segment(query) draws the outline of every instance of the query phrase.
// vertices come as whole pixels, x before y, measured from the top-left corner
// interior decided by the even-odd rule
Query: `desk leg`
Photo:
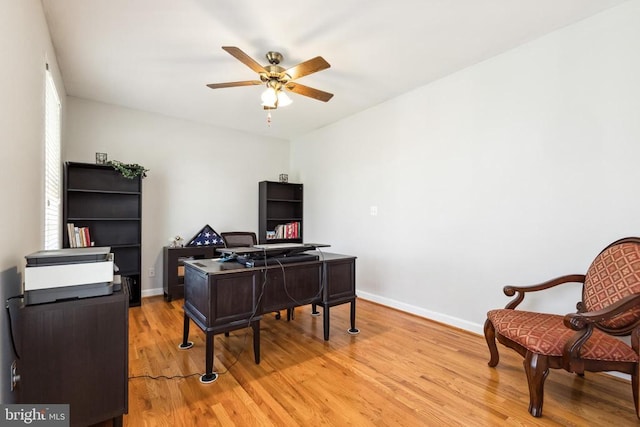
[[[324,340],[326,341],[330,340],[329,339],[330,320],[329,311],[330,310],[328,304],[323,304],[323,318]]]
[[[186,313],[184,314],[183,335],[183,339],[182,343],[177,348],[185,350],[190,348],[194,346],[193,342],[188,341],[189,330],[190,320]]]
[[[253,321],[251,325],[253,330],[253,339],[254,355],[255,363],[258,364],[260,363],[260,322],[258,319],[257,321]]]
[[[312,303],[312,310],[311,315],[314,316],[319,316],[320,314],[320,313],[317,309],[317,305],[316,303]]]
[[[350,304],[350,319],[351,327],[347,332],[350,334],[354,335],[359,334],[360,330],[355,327],[356,307],[356,300],[354,299]]]
[[[211,332],[206,332],[206,349],[205,374],[200,377],[200,382],[205,383],[209,383],[213,382],[217,379],[218,375],[217,373],[213,372],[214,348],[213,344],[214,338],[214,334]]]

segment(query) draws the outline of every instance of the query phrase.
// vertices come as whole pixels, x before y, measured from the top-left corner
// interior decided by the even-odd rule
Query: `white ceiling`
[[[56,54],[68,95],[162,114],[263,135],[289,139],[334,122],[437,79],[479,62],[625,1],[617,0],[317,0],[284,3],[244,0],[42,0]],[[220,46],[237,46],[264,66],[266,51],[275,50],[285,55],[281,66],[287,68],[319,55],[331,63],[331,68],[302,78],[298,82],[336,95],[327,103],[291,93],[294,104],[273,111],[271,128],[266,125],[266,113],[260,106],[261,85],[211,90],[205,84],[256,79],[257,74],[224,51]]]

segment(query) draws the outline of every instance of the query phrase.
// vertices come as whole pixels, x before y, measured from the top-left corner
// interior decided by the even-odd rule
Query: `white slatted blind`
[[[61,105],[52,75],[47,66],[46,75],[45,106],[45,199],[44,232],[44,249],[57,249],[61,247],[60,241],[61,231],[60,193],[61,171]]]

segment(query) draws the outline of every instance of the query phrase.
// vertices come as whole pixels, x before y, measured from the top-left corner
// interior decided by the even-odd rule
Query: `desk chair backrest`
[[[640,238],[625,238],[611,244],[600,253],[594,260],[588,270],[585,278],[582,297],[585,311],[595,311],[603,309],[623,298],[640,292]],[[640,307],[628,311],[612,319],[600,322],[600,328],[613,334],[620,335],[628,334],[632,330],[640,323]]]
[[[225,247],[229,248],[238,247],[249,247],[257,244],[257,240],[255,232],[224,232],[220,234],[225,244]]]

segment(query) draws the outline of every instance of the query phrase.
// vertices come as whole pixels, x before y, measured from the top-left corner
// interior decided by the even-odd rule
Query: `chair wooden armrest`
[[[561,276],[539,284],[527,286],[518,286],[508,285],[503,288],[503,292],[508,296],[514,296],[517,292],[517,296],[504,307],[507,309],[515,309],[523,300],[526,293],[539,291],[555,287],[562,284],[571,283],[584,283],[585,275],[581,274],[569,275]]]
[[[578,331],[572,338],[565,343],[563,354],[563,365],[564,369],[570,372],[582,373],[584,370],[584,362],[581,357],[581,349],[593,333],[594,325],[613,318],[634,308],[640,306],[640,294],[633,294],[625,297],[619,300],[603,309],[589,312],[576,313],[572,313],[565,315],[563,322],[566,327]],[[614,329],[600,327],[613,335],[628,335],[620,333]],[[635,342],[632,346],[637,354],[638,350],[637,337]],[[636,327],[636,333],[632,335],[632,342],[638,335],[638,328]]]
[[[565,315],[564,320],[564,324],[569,328],[576,330],[581,330],[587,327],[588,324],[599,323],[603,321],[608,320],[637,306],[640,306],[640,294],[633,294],[625,297],[601,310],[594,311],[590,312],[572,313]]]

